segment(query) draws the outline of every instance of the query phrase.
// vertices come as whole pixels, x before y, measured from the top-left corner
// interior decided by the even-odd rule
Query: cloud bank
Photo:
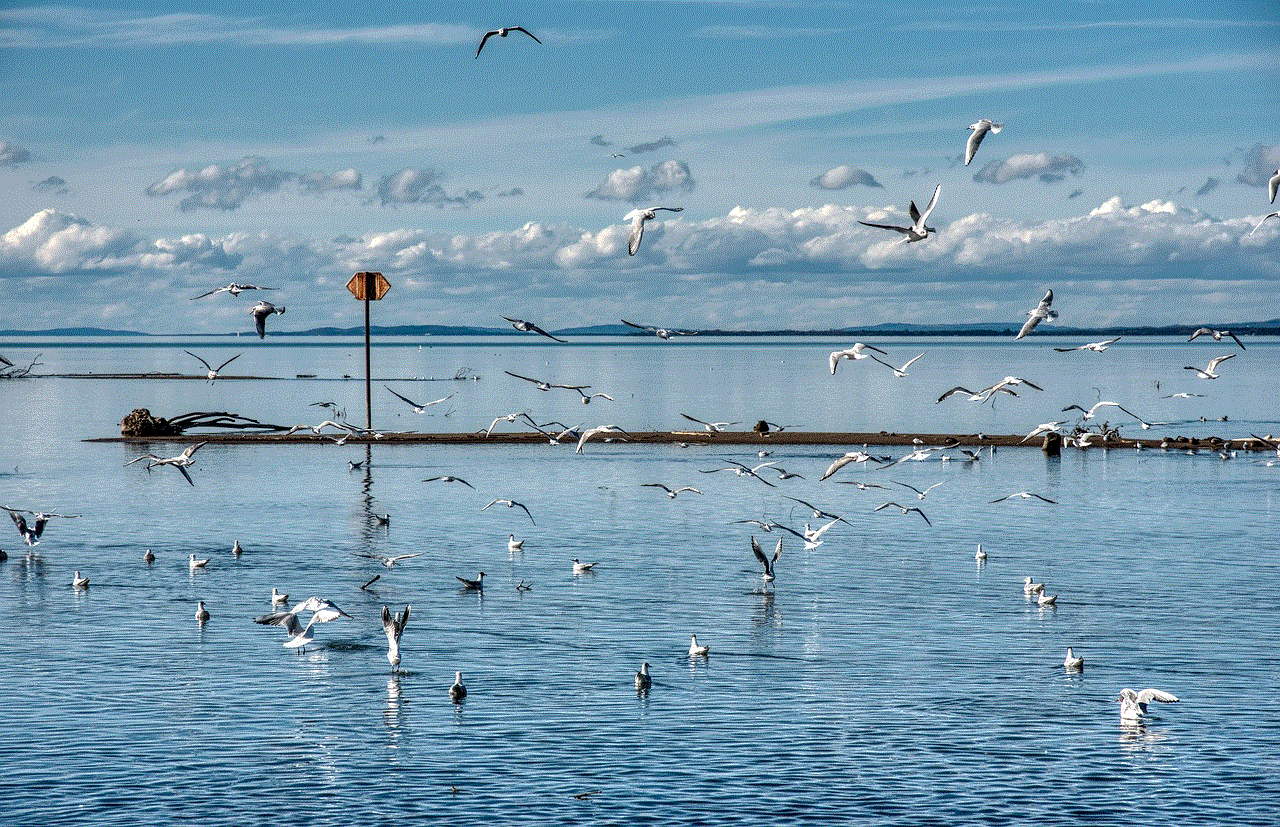
[[[1045,183],[1053,183],[1063,180],[1067,174],[1080,175],[1086,166],[1080,159],[1072,155],[1042,152],[1015,155],[1003,161],[995,160],[990,161],[973,175],[974,182],[985,182],[998,185],[1014,180],[1035,177]]]
[[[633,203],[648,201],[660,195],[692,192],[696,185],[686,161],[667,160],[646,170],[642,167],[614,170],[595,190],[585,193],[584,197],[609,201],[623,201]]]

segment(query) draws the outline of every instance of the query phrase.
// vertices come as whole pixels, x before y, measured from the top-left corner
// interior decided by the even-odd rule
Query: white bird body
[[[596,564],[595,562],[585,563],[581,562],[578,558],[573,558],[572,562],[573,566],[573,573],[576,575],[587,573],[592,571]]]
[[[1103,352],[1122,337],[1118,336],[1113,338],[1096,342],[1088,343],[1074,347],[1066,348],[1059,348],[1055,347],[1054,350],[1058,352],[1068,352],[1080,350],[1087,350],[1095,352]]]
[[[643,662],[640,669],[635,676],[635,685],[637,690],[642,691],[647,691],[651,686],[651,678],[649,672],[650,667],[648,662]]]
[[[1084,660],[1082,656],[1075,655],[1072,648],[1068,647],[1063,663],[1064,668],[1071,670],[1082,670],[1084,665]]]
[[[576,445],[575,453],[582,453],[584,444],[595,436],[602,434],[620,433],[625,434],[628,433],[617,425],[602,425],[583,431]]]
[[[289,599],[289,594],[281,593],[277,588],[273,587],[272,589],[271,602],[273,606],[286,604]]]
[[[1042,321],[1054,322],[1058,317],[1058,312],[1050,309],[1053,299],[1053,292],[1050,288],[1035,309],[1027,312],[1028,318],[1014,339],[1020,339],[1026,336]]]
[[[1164,703],[1175,703],[1179,701],[1176,696],[1158,689],[1148,688],[1139,691],[1135,691],[1127,687],[1121,690],[1117,702],[1121,704],[1120,715],[1122,723],[1135,724],[1140,722],[1148,710],[1148,704],[1152,701],[1158,701]]]
[[[833,461],[824,473],[820,479],[824,480],[831,476],[846,465],[853,463],[865,463],[869,461],[880,461],[865,451],[853,451],[845,454]]]
[[[236,283],[234,282],[226,286],[214,289],[192,298],[193,300],[223,292],[228,292],[237,297],[240,292],[254,290],[274,290],[278,288],[264,287],[250,284]]]
[[[1219,365],[1230,358],[1234,358],[1235,354],[1233,353],[1213,358],[1204,370],[1193,366],[1185,366],[1185,369],[1195,371],[1199,378],[1208,380],[1220,378],[1220,375],[1216,372]]]
[[[1043,591],[1044,587],[1043,583],[1035,583],[1032,577],[1028,576],[1024,578],[1024,594],[1035,594]]]
[[[982,118],[967,128],[972,131],[967,140],[964,165],[968,166],[972,160],[979,146],[987,133],[999,133],[1003,127],[1003,123],[997,124],[986,118]]]
[[[194,617],[202,623],[210,619],[210,614],[205,605],[204,601],[198,601],[197,608]]]
[[[688,653],[690,657],[705,656],[709,654],[709,646],[699,644],[696,634],[692,634],[691,637],[691,641]]]
[[[199,559],[195,557],[194,553],[189,554],[189,569],[194,570],[207,567],[208,563],[210,562],[210,558],[205,558]]]
[[[82,575],[79,569],[76,569],[72,581],[73,588],[80,590],[87,589],[89,586],[89,578]]]
[[[410,614],[410,606],[406,605],[403,611],[393,616],[387,606],[382,607],[381,621],[388,643],[387,659],[392,668],[393,672],[398,670],[401,660],[399,644],[402,634]]]
[[[267,317],[273,314],[282,315],[287,311],[283,305],[278,307],[271,303],[261,299],[250,311],[254,319],[256,331],[261,339],[265,338],[265,322]]]
[[[858,360],[875,357],[868,353],[864,353],[865,350],[872,350],[887,355],[884,351],[874,346],[859,342],[846,349],[832,352],[829,356],[829,368],[831,375],[835,374],[838,363],[845,359]]]
[[[515,539],[514,534],[510,534],[508,541],[508,549],[510,553],[515,553],[521,551],[523,548],[524,541]]]
[[[1037,600],[1038,605],[1042,607],[1050,606],[1056,604],[1057,595],[1049,595],[1042,590],[1038,593]]]
[[[467,690],[461,680],[461,672],[455,672],[455,680],[449,690],[449,696],[452,701],[457,702],[465,698],[467,694]]]
[[[631,215],[632,221],[628,242],[628,253],[632,256],[636,255],[643,235],[645,221],[656,219],[656,211],[661,210],[676,212],[682,211],[684,207],[654,207],[647,209],[634,211]]]
[[[911,226],[904,226],[875,223],[858,220],[862,225],[895,231],[904,234],[903,243],[909,243],[922,240],[937,231],[926,223],[937,203],[940,192],[940,183],[936,186],[930,201],[923,212],[920,212],[913,201],[909,204],[909,214],[913,222]]]
[[[975,555],[975,559],[980,562],[987,560],[988,556],[987,552],[983,550],[982,546],[979,542]]]

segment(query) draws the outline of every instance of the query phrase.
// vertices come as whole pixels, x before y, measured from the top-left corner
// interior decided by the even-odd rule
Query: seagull
[[[483,584],[484,572],[480,571],[478,577],[474,580],[463,578],[459,576],[455,576],[457,580],[463,584],[463,589],[470,591],[483,591]]]
[[[169,465],[177,468],[191,485],[195,484],[186,468],[194,463],[192,458],[195,452],[205,445],[207,441],[191,445],[177,456],[166,458],[153,454],[145,454],[127,462],[125,466],[129,465],[144,459],[150,460],[145,467],[149,470],[155,466]]]
[[[782,546],[782,540],[780,537],[771,559],[767,557],[753,535],[751,538],[751,545],[754,556],[764,565],[764,571],[762,575],[762,580],[767,583],[774,581],[774,565],[780,557]]]
[[[1107,406],[1121,408],[1118,402],[1107,401],[1099,401],[1087,410],[1077,404],[1070,405],[1062,409],[1063,413],[1070,410],[1078,410],[1082,411],[1081,420],[1088,420],[1094,418],[1099,408]]]
[[[1056,504],[1054,501],[1036,493],[1026,491],[1022,491],[1007,495],[1003,497],[990,501],[990,503],[995,503],[1016,498],[1025,500],[1035,498],[1051,504]]]
[[[210,561],[210,558],[196,559],[194,552],[189,555],[189,566],[190,570],[202,569],[206,567]]]
[[[82,590],[89,588],[89,579],[81,574],[80,570],[77,569],[74,574],[72,583],[73,589]]]
[[[637,210],[632,213],[632,223],[628,243],[628,253],[632,256],[636,255],[643,235],[645,221],[656,219],[656,211],[661,210],[676,212],[683,211],[683,207],[654,207],[644,210]]]
[[[255,321],[255,327],[260,339],[265,338],[265,326],[266,318],[272,314],[283,315],[287,309],[283,306],[278,307],[264,300],[260,300],[250,311]]]
[[[1058,317],[1058,312],[1050,309],[1053,299],[1053,292],[1050,288],[1035,309],[1027,312],[1028,318],[1014,339],[1020,339],[1026,336],[1042,321],[1055,321]]]
[[[1255,227],[1251,231],[1249,235],[1256,233],[1265,223],[1269,219],[1275,217],[1280,219],[1280,211],[1269,213],[1263,217]]]
[[[451,483],[454,482],[461,483],[474,490],[474,486],[472,485],[464,479],[450,475],[443,475],[425,479],[421,482],[429,482],[438,481]]]
[[[462,683],[460,670],[455,673],[455,680],[449,689],[449,696],[451,700],[456,703],[464,699],[467,694],[467,689]]]
[[[1003,124],[997,124],[986,118],[982,118],[967,128],[972,131],[966,142],[965,165],[968,166],[972,160],[979,146],[988,132],[998,133],[1003,129]]]
[[[237,297],[241,291],[262,290],[274,290],[278,288],[265,287],[248,284],[236,283],[234,282],[226,286],[217,288],[192,298],[191,300],[197,299],[223,292],[228,292]]]
[[[29,546],[37,545],[49,519],[54,517],[69,518],[75,518],[80,515],[63,515],[55,513],[34,512],[24,509],[16,509],[5,506],[0,506],[9,513],[25,543]],[[34,518],[34,526],[28,526],[26,519],[20,515],[24,513],[32,514]]]
[[[830,477],[841,468],[851,463],[865,463],[869,461],[881,462],[882,461],[864,451],[851,451],[834,460],[824,473],[820,479],[824,480]]]
[[[673,489],[661,483],[645,483],[641,487],[655,487],[662,488],[667,494],[668,498],[675,499],[681,493],[686,491],[697,494],[702,494],[701,490],[688,486],[683,486],[677,489]]]
[[[1004,393],[1017,397],[1017,393],[1003,383],[998,384],[976,392],[960,386],[956,386],[939,396],[935,402],[937,404],[954,395],[963,393],[969,395],[969,401],[982,402],[994,398],[996,393]]]
[[[225,361],[215,368],[210,366],[210,364],[202,358],[188,351],[184,352],[201,362],[207,370],[207,380],[211,385],[217,379],[222,368],[242,355],[238,354]]]
[[[561,343],[566,343],[566,340],[560,339],[544,330],[534,323],[519,319],[505,316],[500,314],[500,317],[510,322],[515,329],[522,332],[532,332]]]
[[[909,360],[900,367],[896,367],[889,363],[879,359],[873,355],[869,355],[873,360],[890,368],[896,378],[903,378],[907,376],[907,370],[909,366],[926,354],[922,353]]]
[[[983,550],[982,546],[979,542],[975,555],[975,560],[982,562],[986,561],[988,557],[987,552]]]
[[[572,562],[574,575],[579,575],[591,572],[596,564],[595,562],[587,563],[583,563],[577,558],[573,558]]]
[[[414,413],[420,414],[424,412],[426,408],[440,403],[449,399],[456,394],[456,392],[435,400],[425,403],[420,404],[413,401],[384,385],[384,388],[395,396],[408,404],[412,409]]]
[[[758,474],[758,470],[775,465],[777,461],[772,461],[760,464],[752,468],[733,460],[724,460],[734,467],[719,468],[717,469],[699,469],[699,473],[716,473],[722,471],[733,471],[737,476],[744,477],[753,477],[770,487],[776,487],[775,485]]]
[[[882,349],[859,342],[849,348],[830,353],[828,362],[831,375],[835,374],[838,362],[845,359],[858,360],[869,358],[875,358],[871,354],[862,352],[867,349],[887,355]]]
[[[377,560],[383,564],[386,568],[391,569],[396,564],[404,560],[414,558],[421,555],[423,553],[413,553],[390,556],[369,552],[366,552],[356,555],[365,558]]]
[[[1041,583],[1035,583],[1032,577],[1026,576],[1024,579],[1024,594],[1028,595],[1043,592],[1045,586]]]
[[[532,425],[537,428],[536,424],[528,414],[524,412],[516,412],[496,417],[492,422],[490,426],[485,430],[485,435],[489,436],[498,423],[504,421],[514,423],[516,419],[522,416]]]
[[[1136,692],[1128,687],[1121,689],[1117,702],[1121,704],[1120,715],[1122,723],[1133,724],[1140,723],[1144,714],[1148,712],[1148,705],[1152,700],[1167,703],[1174,703],[1180,701],[1176,696],[1158,689],[1146,688]]]
[[[805,550],[811,550],[822,544],[822,535],[838,522],[847,522],[841,517],[836,517],[823,525],[815,529],[810,527],[810,524],[806,522],[802,534],[805,541]]]
[[[820,508],[810,503],[795,497],[787,496],[785,497],[812,510],[813,519],[838,519],[842,520],[843,518],[833,513]]]
[[[516,586],[516,590],[519,592],[525,592],[533,589],[532,584],[528,584],[522,579]]]
[[[510,553],[521,552],[523,548],[524,540],[516,540],[514,534],[510,534],[508,541],[508,549]]]
[[[946,482],[944,479],[943,481],[930,486],[922,490],[915,487],[909,484],[896,481],[891,481],[898,485],[908,488],[917,493],[918,500],[924,500],[927,494],[935,488],[938,487]]]
[[[937,230],[926,225],[927,221],[937,202],[940,191],[940,183],[935,188],[931,199],[923,213],[918,210],[914,201],[910,201],[909,213],[914,224],[908,227],[867,222],[860,219],[859,223],[868,226],[895,231],[904,234],[903,243],[909,243],[925,239]]]
[[[697,423],[702,424],[707,432],[722,432],[725,428],[742,423],[740,421],[728,422],[707,422],[693,417],[683,412],[681,416],[690,421]]]
[[[664,340],[669,339],[674,336],[687,335],[694,335],[695,331],[670,328],[661,328],[652,326],[636,324],[623,319],[620,320],[625,324],[636,329],[647,331],[652,333],[659,338]]]
[[[576,446],[575,453],[581,453],[586,442],[594,436],[607,433],[620,433],[629,435],[627,432],[616,425],[603,425],[591,428],[581,433]]]
[[[144,554],[143,558],[145,563],[149,564],[153,563],[156,559],[154,554],[149,547]]]
[[[1054,433],[1061,433],[1061,428],[1067,421],[1053,421],[1055,422],[1042,423],[1038,425],[1021,440],[1020,444],[1041,434]]]
[[[1208,327],[1200,327],[1191,334],[1187,341],[1189,342],[1203,335],[1211,336],[1216,341],[1220,341],[1225,337],[1231,337],[1242,350],[1246,349],[1240,339],[1232,332],[1228,330],[1214,330]]]
[[[477,60],[487,40],[494,35],[505,38],[511,32],[516,31],[521,32],[527,35],[541,45],[541,41],[529,31],[521,26],[509,26],[487,31],[483,36],[477,49],[475,57]]]
[[[1278,189],[1280,189],[1280,169],[1278,169],[1271,177],[1268,182],[1269,202],[1274,204],[1277,194]]]
[[[1103,352],[1112,344],[1119,340],[1122,336],[1118,336],[1113,338],[1101,341],[1089,343],[1074,347],[1066,348],[1059,348],[1055,347],[1054,350],[1058,352],[1068,352],[1080,350],[1087,350],[1095,352]]]
[[[1064,668],[1068,670],[1077,671],[1083,670],[1084,660],[1082,656],[1076,656],[1071,647],[1068,647],[1063,663]]]
[[[846,480],[836,481],[840,484],[854,485],[860,490],[865,491],[874,488],[889,490],[886,486],[874,483],[867,483],[859,481]]]
[[[403,611],[393,617],[388,607],[383,605],[381,616],[382,626],[387,638],[388,647],[387,658],[392,668],[393,673],[397,672],[401,660],[399,648],[400,639],[410,614],[410,606],[406,605]]]
[[[699,644],[696,634],[692,634],[691,637],[691,641],[688,653],[690,657],[705,656],[709,655],[709,646]]]
[[[290,628],[289,617],[293,617],[296,624],[298,614],[304,611],[309,611],[313,614],[312,622],[330,622],[341,617],[352,618],[329,599],[314,596],[295,605],[288,612],[278,612],[254,618],[256,623],[267,625],[281,625]]]
[[[572,386],[564,384],[558,384],[521,375],[507,370],[503,371],[508,375],[532,383],[541,391],[549,391],[555,388],[579,391],[592,387],[589,385],[580,385]]]
[[[1180,392],[1160,397],[1163,399],[1177,398],[1181,399],[1196,398],[1204,398],[1204,394],[1189,392]]]
[[[281,593],[277,588],[273,587],[272,589],[271,602],[273,606],[286,604],[289,599],[289,594]]]
[[[1206,369],[1202,369],[1192,366],[1185,366],[1186,369],[1195,371],[1199,378],[1208,380],[1219,378],[1219,374],[1215,372],[1219,364],[1228,359],[1234,358],[1235,354],[1233,353],[1213,358],[1208,364]]]
[[[637,690],[641,692],[645,692],[649,690],[651,686],[651,679],[649,673],[650,666],[648,662],[643,662],[640,669],[635,675],[635,685]]]
[[[614,398],[609,394],[602,392],[597,392],[589,395],[580,389],[578,391],[582,397],[582,404],[590,404],[591,399],[599,397],[609,401],[614,401]]]
[[[1041,607],[1051,606],[1056,604],[1057,595],[1049,595],[1042,590],[1038,593],[1037,604]]]
[[[883,504],[873,510],[878,512],[883,509],[891,507],[895,507],[899,509],[904,516],[909,512],[917,512],[928,525],[932,525],[926,514],[918,507],[906,507],[891,501]]]
[[[197,602],[197,608],[195,612],[194,617],[202,624],[210,619],[210,613],[206,608],[203,600]]]
[[[529,510],[524,504],[514,500],[498,498],[490,501],[487,505],[480,509],[482,511],[487,509],[496,504],[506,505],[509,508],[516,507],[520,507],[529,517],[532,523],[537,524]]]

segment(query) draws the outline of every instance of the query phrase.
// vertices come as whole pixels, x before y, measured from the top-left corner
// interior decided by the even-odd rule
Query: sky
[[[254,293],[191,298],[232,281],[274,287],[270,300],[289,309],[270,329],[360,326],[364,311],[343,286],[355,271],[379,270],[393,287],[373,311],[374,323],[504,325],[498,314],[528,319],[549,330],[627,320],[677,328],[820,329],[893,323],[1021,322],[1050,287],[1063,325],[1203,324],[1280,318],[1280,216],[1253,230],[1270,211],[1267,182],[1280,168],[1280,3],[1198,2],[759,2],[328,3],[267,10],[259,3],[206,0],[199,4],[0,5],[0,278],[7,317],[0,328],[32,330],[80,325],[179,334],[251,330]],[[914,244],[858,221],[904,225],[911,201],[922,207],[941,186],[930,237]],[[682,206],[647,223],[639,253],[627,255],[630,213],[651,206]],[[963,165],[968,126],[982,117],[1004,125]],[[520,24],[535,36],[492,37],[475,53],[485,30]]]

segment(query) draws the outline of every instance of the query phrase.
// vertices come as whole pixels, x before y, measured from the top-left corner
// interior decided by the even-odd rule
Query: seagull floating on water
[[[1216,341],[1221,341],[1224,337],[1228,337],[1235,341],[1242,350],[1246,349],[1242,342],[1232,331],[1226,330],[1214,330],[1208,327],[1200,327],[1191,334],[1187,341],[1190,342],[1201,336],[1210,336]]]
[[[532,332],[561,343],[566,343],[566,340],[561,339],[549,333],[534,323],[520,319],[508,317],[499,313],[500,317],[511,323],[516,330],[523,332]]]
[[[455,673],[455,679],[448,692],[450,699],[455,703],[459,702],[465,698],[467,694],[467,690],[462,682],[460,670]]]
[[[272,588],[271,602],[273,606],[286,604],[289,599],[289,595],[281,592],[276,588]]]
[[[922,214],[911,200],[909,207],[909,214],[913,222],[911,226],[901,226],[875,223],[859,220],[859,223],[868,226],[895,231],[904,234],[903,243],[909,243],[922,240],[937,231],[926,223],[937,202],[940,192],[940,183],[935,188],[931,199]]]
[[[637,690],[642,692],[650,690],[651,685],[651,678],[649,672],[650,666],[648,662],[643,662],[640,669],[635,675],[635,685]]]
[[[1024,577],[1024,594],[1028,595],[1043,592],[1045,586],[1041,583],[1035,583],[1030,575],[1029,576]]]
[[[410,614],[410,606],[406,605],[403,611],[393,616],[386,605],[382,606],[381,621],[387,639],[388,647],[387,658],[392,668],[393,673],[398,671],[401,660],[399,645],[402,634]]]
[[[593,568],[597,565],[595,562],[587,563],[583,563],[577,558],[573,558],[572,562],[573,568],[573,573],[576,575],[592,572]]]
[[[976,550],[975,555],[975,559],[980,562],[985,562],[988,558],[988,553],[984,551],[981,544],[979,543]]]
[[[82,575],[79,569],[75,570],[75,571],[71,585],[78,590],[83,590],[89,588],[89,578]]]
[[[210,619],[210,613],[206,608],[203,600],[197,602],[197,607],[194,616],[201,624]]]
[[[201,569],[206,568],[211,558],[196,558],[195,554],[191,553],[189,556],[189,568],[193,571],[197,569]]]
[[[516,540],[513,534],[509,534],[508,544],[508,549],[510,553],[515,553],[523,550],[524,540]]]
[[[541,45],[541,41],[529,31],[521,26],[508,26],[485,32],[480,42],[474,59],[478,59],[480,53],[488,39],[494,35],[505,38],[510,32],[517,31],[525,34]]]
[[[1014,339],[1020,339],[1026,336],[1042,321],[1054,322],[1058,317],[1058,312],[1050,309],[1053,299],[1053,292],[1050,288],[1035,309],[1027,312],[1028,318]]]
[[[278,307],[271,303],[261,300],[249,311],[254,319],[256,331],[261,339],[265,338],[265,326],[266,318],[272,314],[281,315],[286,312],[286,307],[282,306]]]
[[[483,591],[483,579],[485,575],[483,571],[480,571],[477,579],[473,580],[457,576],[456,579],[463,584],[463,589],[471,591]]]
[[[972,160],[979,146],[988,132],[993,133],[999,133],[1003,127],[1003,123],[993,123],[989,118],[982,118],[967,128],[972,131],[967,140],[964,165],[968,166]]]
[[[1185,369],[1195,371],[1199,378],[1208,380],[1221,378],[1216,371],[1219,365],[1223,362],[1237,355],[1232,353],[1214,358],[1210,361],[1205,369],[1201,369],[1193,366],[1185,366]]]
[[[1068,646],[1063,663],[1064,668],[1068,670],[1079,671],[1083,670],[1084,664],[1084,660],[1082,656],[1075,655],[1072,648]]]
[[[647,209],[633,211],[632,216],[632,223],[628,243],[628,253],[632,256],[636,255],[643,235],[645,221],[656,219],[656,212],[660,210],[676,212],[683,211],[683,207],[654,207]]]
[[[696,633],[691,636],[691,641],[688,652],[690,657],[705,656],[709,655],[709,646],[699,644]]]
[[[884,351],[874,346],[859,342],[846,349],[830,353],[828,362],[831,375],[835,374],[838,363],[844,359],[858,360],[875,357],[868,353],[864,353],[864,350],[872,350],[887,355]]]
[[[1180,700],[1170,693],[1154,688],[1146,688],[1137,692],[1127,687],[1122,689],[1116,701],[1121,704],[1120,715],[1122,723],[1133,724],[1140,723],[1143,717],[1148,711],[1148,704],[1152,701],[1157,701],[1165,703],[1175,703]]]

